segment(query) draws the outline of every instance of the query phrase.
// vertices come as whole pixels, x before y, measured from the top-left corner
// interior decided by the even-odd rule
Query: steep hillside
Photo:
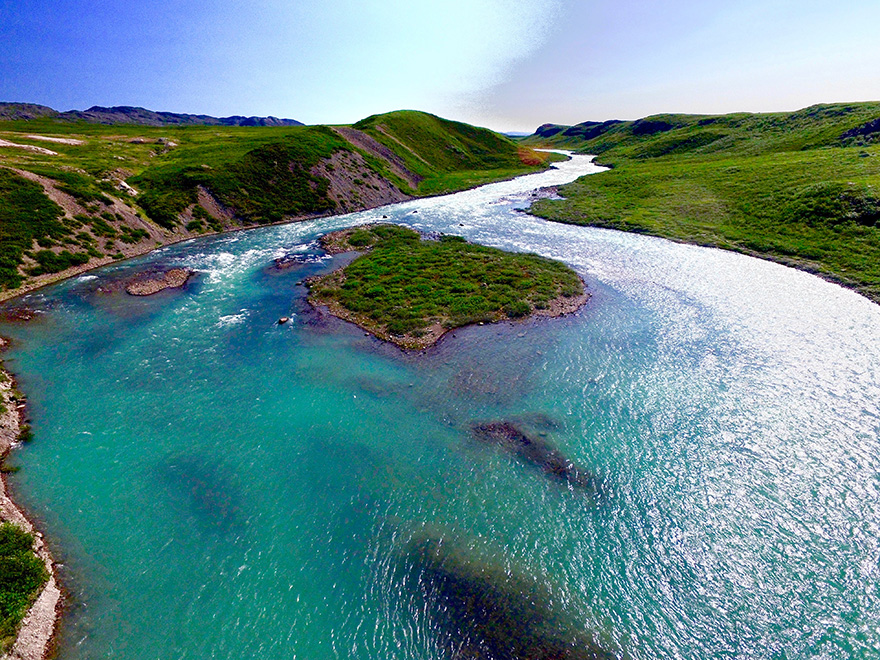
[[[31,118],[0,123],[0,297],[118,259],[146,252],[160,245],[203,234],[261,224],[291,221],[379,206],[416,196],[463,188],[547,167],[542,156],[490,131],[414,112],[375,116],[355,127],[297,126],[156,126],[61,122],[38,106],[20,106],[14,111]]]
[[[402,159],[404,166],[421,178],[415,193],[432,194],[459,189],[484,182],[486,171],[494,171],[497,178],[516,175],[526,166],[542,166],[548,157],[517,145],[511,139],[490,130],[440,118],[430,114],[412,111],[398,111],[369,117],[353,125],[353,129],[364,133],[389,149]]]
[[[550,220],[648,233],[669,238],[749,253],[807,270],[853,288],[875,301],[880,301],[880,102],[812,106],[794,113],[720,115],[716,116],[658,115],[631,122],[588,122],[571,127],[545,125],[525,141],[532,145],[572,147],[583,153],[599,154],[599,161],[614,166],[610,171],[583,178],[559,190],[565,199],[539,201],[531,211]]]

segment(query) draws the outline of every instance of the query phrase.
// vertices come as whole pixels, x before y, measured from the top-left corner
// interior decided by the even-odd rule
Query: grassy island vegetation
[[[461,189],[543,169],[549,157],[491,131],[412,110],[373,116],[353,126],[266,126],[101,124],[67,118],[71,113],[0,120],[0,297],[37,278],[98,265],[201,234],[365,209],[414,197]]]
[[[811,271],[855,289],[876,302],[880,299],[880,102],[813,106],[794,113],[724,115],[720,116],[660,115],[631,122],[589,122],[571,127],[545,125],[525,141],[529,144],[573,148],[582,153],[599,154],[598,161],[614,167],[609,171],[585,177],[560,189],[563,200],[541,200],[532,207],[532,213],[551,220],[647,233],[682,241],[740,251]]]
[[[413,230],[393,225],[374,225],[335,232],[324,239],[330,252],[361,250],[368,251],[343,269],[311,282],[310,301],[328,306],[333,314],[354,322],[378,336],[408,348],[418,348],[433,344],[446,330],[474,323],[524,318],[534,313],[557,315],[577,309],[585,299],[583,284],[577,274],[562,263],[531,254],[512,253],[469,243],[457,236],[423,237]]]
[[[20,623],[49,577],[44,563],[33,552],[33,536],[12,523],[1,523],[0,528],[0,650],[6,650],[14,640]]]

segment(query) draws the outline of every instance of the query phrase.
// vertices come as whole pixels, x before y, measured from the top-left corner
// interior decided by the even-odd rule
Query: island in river
[[[324,306],[335,316],[354,323],[376,336],[406,349],[423,349],[432,345],[449,330],[471,324],[523,319],[533,316],[555,317],[574,312],[584,305],[589,296],[579,275],[562,263],[532,254],[511,253],[470,243],[461,237],[449,235],[422,235],[411,229],[387,223],[350,228],[325,235],[320,243],[331,255],[360,250],[365,253],[345,267],[323,276],[306,280],[310,288],[309,300],[313,305]]]

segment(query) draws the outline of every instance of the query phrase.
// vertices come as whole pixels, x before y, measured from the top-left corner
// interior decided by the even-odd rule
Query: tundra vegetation
[[[801,268],[853,288],[874,301],[880,301],[880,102],[812,106],[794,113],[736,114],[719,116],[659,115],[633,121],[586,122],[572,127],[546,125],[522,142],[527,145],[575,149],[581,153],[597,154],[599,162],[613,167],[610,171],[582,178],[560,189],[563,200],[541,200],[532,205],[532,213],[551,220],[645,233],[687,242],[743,252]]]
[[[31,119],[0,119],[0,296],[5,297],[39,276],[71,274],[71,268],[95,266],[193,236],[249,226],[316,217],[413,197],[455,190],[546,168],[548,157],[491,131],[417,112],[405,111],[370,117],[353,127],[271,125],[267,126],[100,124],[102,116],[28,113]],[[4,116],[19,117],[22,113],[9,111]]]
[[[418,338],[425,336],[431,326],[446,330],[468,324],[526,317],[536,311],[548,310],[555,302],[579,297],[584,293],[583,284],[577,274],[564,264],[532,254],[511,253],[466,242],[462,237],[443,235],[430,240],[410,229],[393,225],[374,225],[346,230],[333,236],[335,250],[368,250],[347,266],[310,283],[312,300],[347,312],[350,319],[379,336],[403,345],[418,345]]]

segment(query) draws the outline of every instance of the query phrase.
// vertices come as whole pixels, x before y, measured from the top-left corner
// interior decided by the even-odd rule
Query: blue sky
[[[792,110],[818,102],[880,100],[880,1],[759,0],[718,1],[550,0],[387,0],[368,2],[349,0],[216,0],[210,3],[187,0],[0,0],[0,100],[38,102],[63,110],[99,105],[139,105],[159,110],[213,114],[277,115],[312,123],[349,123],[374,113],[403,108],[419,109],[501,130],[531,130],[543,122],[574,123],[590,119],[633,118],[661,112],[712,112]]]

